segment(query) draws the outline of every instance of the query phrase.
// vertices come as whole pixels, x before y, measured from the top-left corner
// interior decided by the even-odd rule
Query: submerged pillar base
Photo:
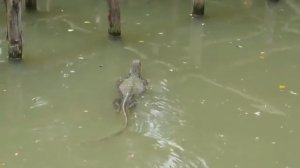
[[[203,16],[204,14],[204,12],[205,0],[193,0],[193,8],[192,15],[195,16]]]

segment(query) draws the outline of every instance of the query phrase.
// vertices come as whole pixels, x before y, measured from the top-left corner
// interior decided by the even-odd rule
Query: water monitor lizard
[[[109,138],[120,134],[124,132],[128,125],[128,121],[127,114],[136,104],[136,99],[143,94],[146,90],[147,81],[142,78],[141,73],[141,61],[139,60],[133,60],[132,63],[129,74],[129,76],[119,81],[117,87],[118,85],[119,98],[115,99],[113,103],[115,108],[122,112],[124,116],[125,120],[123,128],[118,131],[107,137],[102,138],[101,140]]]

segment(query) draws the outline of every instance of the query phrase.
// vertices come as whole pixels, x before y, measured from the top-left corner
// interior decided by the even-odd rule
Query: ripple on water
[[[174,135],[179,125],[184,125],[185,122],[179,122],[182,121],[183,110],[180,107],[180,102],[177,100],[172,98],[172,99],[165,95],[165,92],[168,92],[168,82],[165,80],[163,80],[158,84],[166,89],[156,91],[161,93],[156,93],[154,97],[145,100],[145,110],[150,112],[138,113],[135,123],[137,124],[136,131],[148,138],[152,139],[156,142],[152,146],[158,155],[159,152],[160,157],[159,161],[155,159],[154,155],[152,160],[150,156],[147,161],[153,167],[166,168],[187,167],[204,168],[208,168],[207,164],[204,159],[198,156],[187,149],[178,142],[182,137],[177,139],[173,137],[179,135]]]
[[[48,105],[48,101],[41,97],[37,96],[37,97],[32,98],[33,103],[34,104],[29,107],[30,109],[34,109],[39,107]]]

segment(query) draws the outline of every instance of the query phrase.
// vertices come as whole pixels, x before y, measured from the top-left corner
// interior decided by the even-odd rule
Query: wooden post
[[[192,15],[195,16],[203,16],[204,14],[204,10],[205,0],[193,0],[193,8]]]
[[[108,18],[109,26],[108,33],[113,36],[120,36],[121,34],[121,29],[120,16],[120,12],[119,1],[117,0],[107,0],[108,5],[109,9],[108,14]]]
[[[6,0],[2,0],[4,1],[4,5],[6,9],[6,13],[7,11],[7,4]],[[6,40],[8,40],[8,32],[6,30]]]
[[[26,9],[33,11],[36,11],[37,9],[37,0],[26,0],[26,5],[25,3]]]
[[[8,47],[8,51],[9,59],[12,60],[21,60],[22,58],[22,35],[21,16],[21,0],[5,0],[6,6],[7,26],[7,33]]]

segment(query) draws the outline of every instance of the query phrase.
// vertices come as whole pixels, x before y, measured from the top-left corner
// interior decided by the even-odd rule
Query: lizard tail
[[[128,124],[128,119],[126,111],[125,105],[129,96],[129,92],[128,92],[125,97],[122,103],[122,111],[125,119],[125,123],[123,129],[120,131],[122,132],[127,128]]]
[[[118,135],[124,132],[128,125],[128,119],[126,109],[126,103],[128,99],[129,95],[129,93],[127,93],[122,103],[122,112],[124,116],[125,120],[125,122],[123,128],[112,134],[108,136],[101,138],[100,141],[106,140],[113,137]]]

